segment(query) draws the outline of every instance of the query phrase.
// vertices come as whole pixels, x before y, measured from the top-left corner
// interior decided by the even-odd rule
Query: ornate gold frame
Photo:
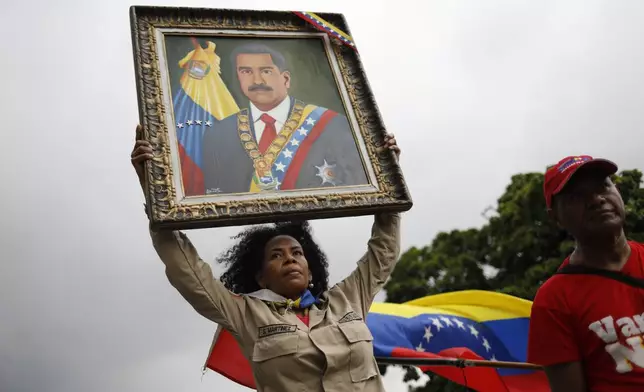
[[[412,201],[400,168],[392,152],[383,148],[385,129],[358,55],[354,50],[338,42],[331,43],[366,150],[376,181],[372,191],[318,194],[314,191],[305,191],[306,195],[285,193],[276,197],[265,197],[260,193],[257,198],[228,201],[185,202],[177,199],[177,190],[174,183],[169,144],[168,125],[165,120],[166,107],[163,97],[159,57],[164,54],[157,51],[156,32],[159,28],[219,29],[248,31],[252,30],[290,32],[318,32],[291,12],[190,8],[131,6],[130,17],[140,121],[144,129],[144,138],[152,144],[155,154],[146,167],[146,208],[153,228],[185,229],[253,224],[290,219],[316,219],[373,214],[380,211],[406,211],[412,207]],[[343,14],[317,14],[350,35],[349,30]]]

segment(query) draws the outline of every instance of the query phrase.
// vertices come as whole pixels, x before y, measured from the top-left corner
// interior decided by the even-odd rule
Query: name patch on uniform
[[[352,321],[361,320],[363,319],[358,315],[358,314],[353,311],[350,311],[341,318],[338,322],[339,323],[344,323]]]
[[[282,324],[272,324],[274,325],[269,325],[258,328],[258,338],[262,338],[274,335],[290,333],[294,333],[297,329],[296,325]]]

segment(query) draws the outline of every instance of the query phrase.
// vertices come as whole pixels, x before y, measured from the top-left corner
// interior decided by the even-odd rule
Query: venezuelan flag
[[[519,298],[494,292],[471,290],[429,296],[401,304],[373,303],[367,318],[367,323],[374,337],[374,353],[376,357],[393,358],[399,357],[412,358],[452,358],[515,362],[525,362],[527,357],[527,345],[529,321],[532,302]],[[545,392],[550,390],[545,374],[542,370],[506,369],[475,367],[458,368],[447,366],[428,366],[419,368],[424,371],[430,371],[472,389],[483,392]]]
[[[373,336],[374,356],[386,358],[452,358],[515,362],[526,362],[529,319],[532,303],[519,298],[494,292],[471,290],[428,296],[402,304],[373,303],[366,321]],[[459,368],[448,366],[428,366],[419,368],[423,371],[429,371],[480,392],[551,392],[545,374],[538,370],[501,369],[477,367]],[[236,341],[228,331],[219,327],[205,366],[244,386],[256,388],[250,364],[243,355]]]
[[[184,70],[180,80],[181,88],[177,91],[173,98],[176,132],[178,141],[183,185],[186,196],[205,194],[202,169],[202,142],[204,133],[218,121],[238,112],[239,108],[220,75],[220,58],[215,52],[216,47],[215,43],[208,41],[206,49],[202,48],[195,38],[191,38],[195,49],[189,52],[177,65]]]

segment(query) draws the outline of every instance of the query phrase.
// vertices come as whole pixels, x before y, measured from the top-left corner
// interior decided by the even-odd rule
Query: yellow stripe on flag
[[[425,314],[442,314],[452,316],[463,317],[480,322],[517,318],[530,317],[532,302],[521,298],[505,294],[488,291],[476,290],[468,290],[428,296],[407,302],[403,304],[383,303],[373,303],[369,312],[387,315],[409,318]]]

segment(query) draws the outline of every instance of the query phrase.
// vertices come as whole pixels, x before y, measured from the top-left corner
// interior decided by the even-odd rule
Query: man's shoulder
[[[330,130],[334,130],[342,132],[349,128],[348,118],[344,114],[328,108],[319,105],[308,103],[303,103],[304,107],[303,113],[304,113],[303,123],[307,123],[309,118],[318,118],[313,120],[315,120],[315,124],[322,125],[326,134]]]
[[[549,278],[538,288],[533,302],[533,306],[543,306],[548,307],[553,306],[560,302],[563,296],[567,292],[565,283],[563,280],[561,275],[554,275]]]
[[[343,115],[336,111],[321,105],[310,102],[303,101],[298,99],[294,99],[294,104],[297,104],[301,106],[303,112],[306,116],[310,116],[314,114],[325,115],[335,115],[333,116]]]
[[[562,268],[569,265],[567,257],[557,268],[554,274],[547,278],[543,284],[537,290],[533,304],[537,306],[544,306],[548,307],[553,306],[557,306],[569,296],[575,292],[574,287],[578,287],[579,284],[584,284],[583,279],[576,275],[564,275],[555,273]]]
[[[635,249],[637,251],[641,254],[644,255],[644,243],[639,242],[630,240],[628,243],[631,247],[631,249]]]
[[[215,122],[215,126],[225,126],[233,124],[237,124],[238,118],[238,116],[241,112],[242,111],[235,113],[226,117],[221,120]]]

